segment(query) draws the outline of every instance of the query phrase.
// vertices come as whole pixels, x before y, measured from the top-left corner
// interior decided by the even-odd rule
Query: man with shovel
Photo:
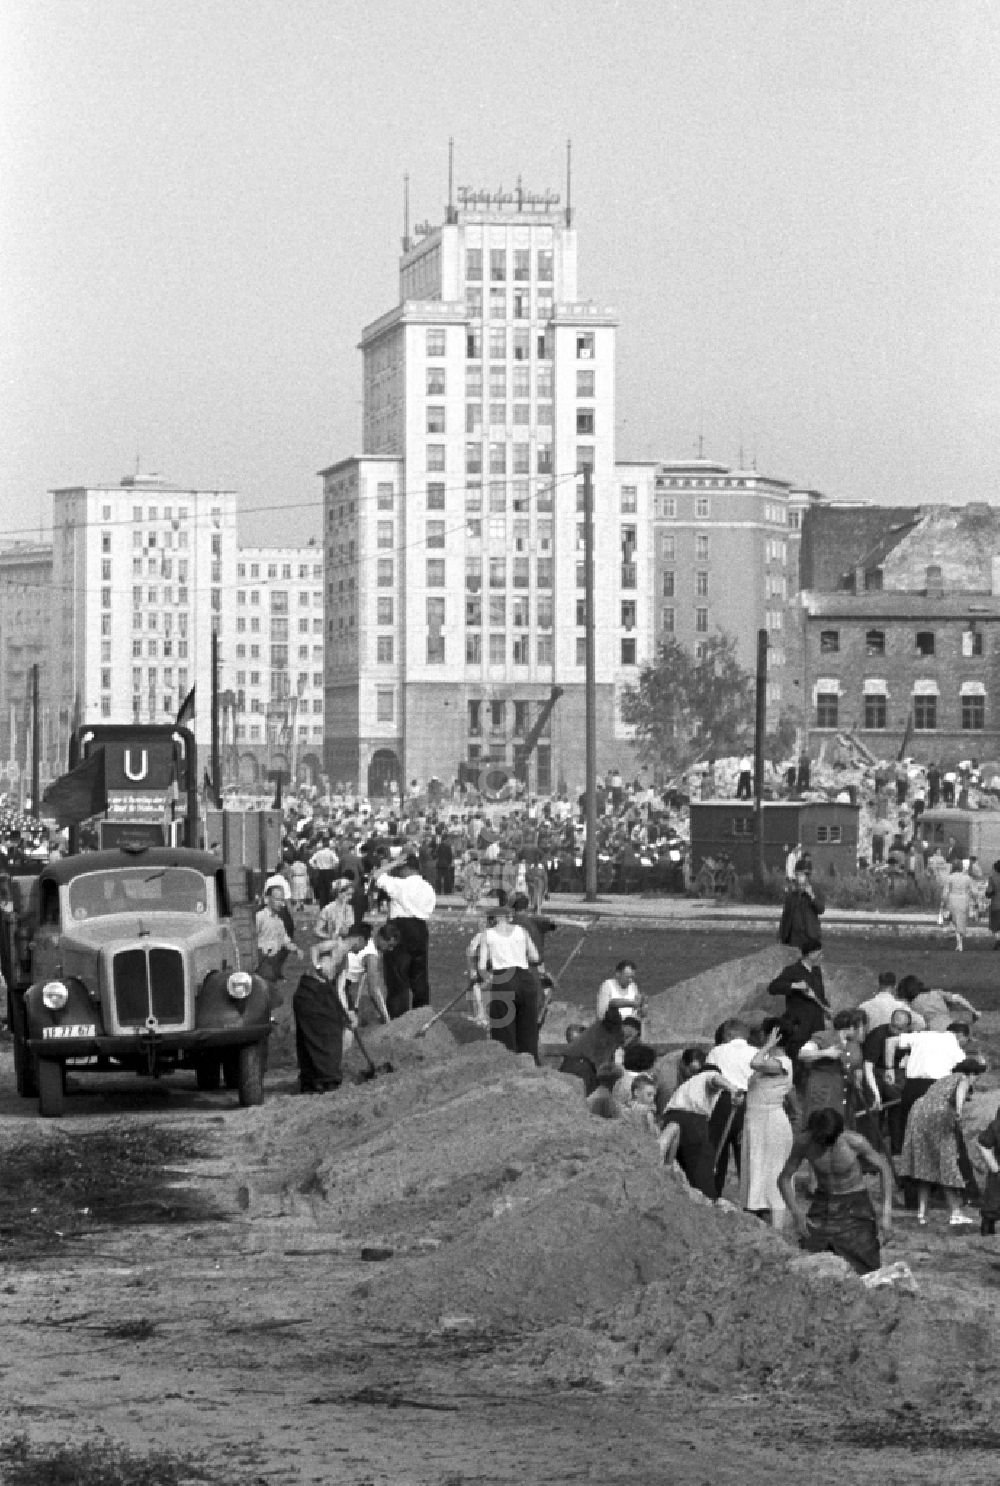
[[[817,1031],[821,1031],[832,1016],[825,990],[821,966],[822,946],[818,939],[806,938],[801,944],[799,960],[785,967],[767,986],[768,995],[782,995],[785,999],[785,1015],[792,1028],[791,1034],[786,1041],[786,1053],[796,1060],[801,1049]]]

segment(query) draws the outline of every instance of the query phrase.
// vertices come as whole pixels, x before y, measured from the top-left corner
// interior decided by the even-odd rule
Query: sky
[[[404,172],[410,175],[411,219],[440,221],[446,201],[448,137],[454,137],[456,184],[564,189],[566,140],[571,138],[580,295],[618,310],[617,458],[710,457],[756,468],[838,498],[894,503],[991,499],[997,494],[995,432],[1000,401],[1000,151],[1000,7],[992,0],[563,0],[507,0],[497,6],[447,0],[4,0],[0,23],[0,540],[32,539],[49,526],[53,486],[112,483],[139,468],[187,486],[239,490],[243,541],[299,542],[320,533],[320,467],[361,452],[361,327],[397,303]]]

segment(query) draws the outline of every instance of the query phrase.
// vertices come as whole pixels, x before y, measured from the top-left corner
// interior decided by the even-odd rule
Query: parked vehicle
[[[155,1077],[185,1069],[193,1070],[201,1089],[235,1088],[243,1106],[262,1103],[266,1047],[271,1025],[269,991],[263,979],[250,971],[255,947],[250,904],[234,905],[224,863],[214,854],[187,848],[137,845],[129,849],[78,854],[47,864],[36,878],[15,878],[12,910],[0,915],[0,963],[7,981],[18,1093],[37,1098],[42,1116],[62,1115],[67,1073],[128,1072]]]

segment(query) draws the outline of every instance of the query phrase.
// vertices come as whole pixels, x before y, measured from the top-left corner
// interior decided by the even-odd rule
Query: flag
[[[175,726],[181,726],[194,719],[195,715],[195,703],[196,683],[184,698],[176,717]]]
[[[913,730],[913,712],[912,707],[908,712],[906,725],[903,737],[897,757],[897,761],[901,762],[906,755],[906,751],[909,745]]]
[[[105,754],[103,748],[98,748],[84,759],[76,768],[56,779],[44,793],[42,803],[43,814],[55,817],[60,826],[77,824],[107,810],[108,801],[105,774]]]

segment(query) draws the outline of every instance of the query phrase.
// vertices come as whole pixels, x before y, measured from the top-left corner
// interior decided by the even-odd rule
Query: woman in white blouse
[[[497,910],[497,924],[486,929],[481,938],[479,954],[479,970],[483,984],[490,1038],[499,1041],[515,1053],[529,1053],[538,1064],[539,1020],[540,999],[538,980],[532,968],[540,962],[537,948],[525,929],[511,921],[511,911],[506,904]]]

